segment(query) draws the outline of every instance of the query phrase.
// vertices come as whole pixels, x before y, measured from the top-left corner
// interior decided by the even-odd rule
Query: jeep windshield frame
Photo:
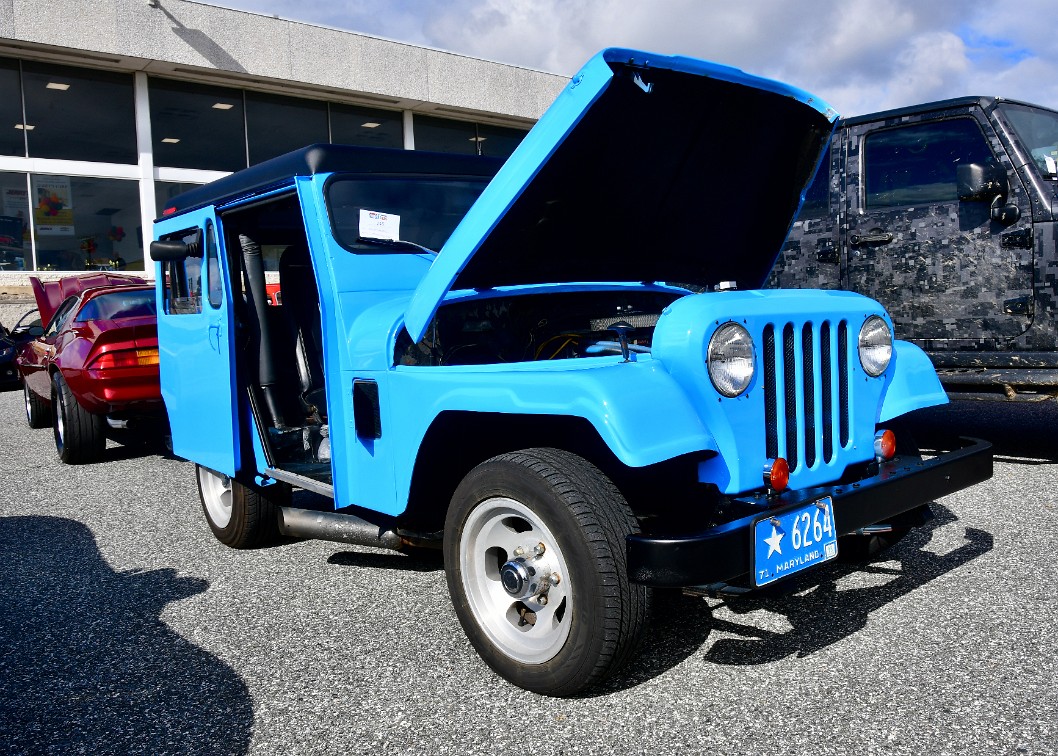
[[[444,244],[489,182],[489,178],[470,176],[335,174],[328,179],[324,189],[327,211],[333,237],[342,248],[357,254],[413,254],[436,253]],[[385,214],[388,218],[386,232],[396,234],[396,238],[364,229],[361,218],[364,213]]]
[[[997,106],[1009,122],[1042,176],[1047,179],[1058,179],[1058,112],[1047,110],[1039,107],[1016,103],[1004,102]]]

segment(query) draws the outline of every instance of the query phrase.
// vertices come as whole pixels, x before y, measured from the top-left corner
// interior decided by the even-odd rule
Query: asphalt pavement
[[[514,688],[488,670],[465,638],[450,606],[440,561],[322,542],[295,542],[256,551],[233,551],[214,541],[201,512],[191,464],[163,454],[111,445],[106,462],[72,468],[58,462],[49,430],[28,430],[19,392],[0,393],[0,754],[506,754],[1058,754],[1058,602],[1054,597],[1058,527],[1058,403],[1004,406],[962,403],[916,415],[915,432],[923,446],[953,431],[997,441],[994,479],[934,503],[935,520],[868,567],[825,566],[785,598],[723,602],[661,593],[643,650],[630,667],[604,688],[574,700],[549,699]]]

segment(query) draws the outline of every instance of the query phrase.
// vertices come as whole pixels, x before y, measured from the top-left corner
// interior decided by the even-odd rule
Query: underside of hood
[[[687,58],[613,49],[598,54],[577,74],[511,156],[447,242],[411,301],[405,319],[411,336],[419,338],[448,290],[581,281],[662,281],[707,287],[722,281],[736,281],[740,288],[757,288],[767,275],[796,215],[803,193],[830,135],[837,113],[807,93],[727,67]]]

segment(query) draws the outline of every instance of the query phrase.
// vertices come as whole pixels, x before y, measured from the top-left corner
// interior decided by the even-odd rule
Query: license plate
[[[838,552],[836,531],[834,524],[832,500],[829,496],[820,500],[780,515],[772,515],[757,521],[754,526],[754,580],[756,586],[762,586],[812,566],[836,557]]]

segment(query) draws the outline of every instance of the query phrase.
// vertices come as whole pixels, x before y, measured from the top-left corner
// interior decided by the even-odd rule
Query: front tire
[[[52,408],[50,404],[30,389],[25,381],[23,381],[24,404],[26,413],[27,423],[31,429],[39,429],[49,427],[52,423]]]
[[[220,542],[234,549],[250,549],[268,545],[279,539],[277,507],[289,503],[290,487],[283,483],[275,483],[267,489],[260,489],[243,484],[230,477],[196,464],[196,476],[203,510],[210,528]]]
[[[544,695],[569,696],[598,683],[619,669],[634,653],[648,614],[650,593],[646,587],[628,582],[625,537],[640,530],[622,494],[603,473],[581,457],[556,449],[531,449],[497,456],[472,469],[456,490],[446,519],[443,550],[449,589],[459,621],[474,647],[492,669],[515,685]]]
[[[60,458],[63,462],[71,465],[95,462],[103,456],[106,444],[105,421],[103,417],[91,413],[81,406],[61,374],[57,372],[52,379],[52,405],[54,417],[53,429],[56,448]]]

